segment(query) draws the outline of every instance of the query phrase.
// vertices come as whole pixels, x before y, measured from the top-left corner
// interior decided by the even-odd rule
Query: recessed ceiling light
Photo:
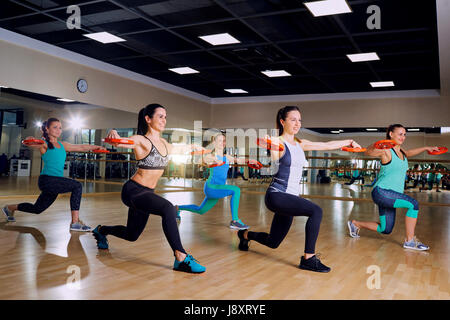
[[[248,93],[248,92],[242,89],[223,89],[226,91],[230,93]]]
[[[304,4],[311,13],[316,17],[322,16],[340,14],[353,12],[345,0],[321,0],[323,1],[306,2]]]
[[[374,128],[366,128],[367,131],[378,131],[378,129]]]
[[[204,36],[200,36],[201,39],[213,45],[219,45],[232,44],[239,43],[241,42],[229,34],[227,33],[222,33],[220,34],[216,34]]]
[[[370,85],[373,87],[390,87],[394,86],[394,82],[392,81],[382,81],[378,82],[370,82]]]
[[[411,131],[420,131],[420,129],[418,128],[409,128],[406,130]]]
[[[373,52],[369,53],[351,54],[347,54],[347,57],[353,62],[358,62],[371,61],[380,60],[380,59],[376,52]]]
[[[267,70],[265,71],[260,71],[264,74],[269,77],[278,77],[291,76],[291,74],[290,74],[284,70]]]
[[[75,100],[68,99],[64,98],[61,98],[57,99],[58,101],[67,102],[75,102]]]
[[[189,74],[198,73],[200,72],[196,70],[189,67],[181,67],[177,68],[172,68],[168,70],[175,72],[179,74]]]
[[[101,42],[105,44],[110,43],[120,42],[127,41],[110,33],[106,32],[97,32],[99,33],[84,34],[83,36],[90,38],[97,41]]]

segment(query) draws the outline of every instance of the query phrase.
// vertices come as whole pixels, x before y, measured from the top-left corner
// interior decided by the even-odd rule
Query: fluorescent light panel
[[[407,131],[420,131],[420,129],[418,128],[408,128]]]
[[[395,86],[393,81],[382,81],[378,82],[370,82],[370,85],[375,88],[376,87],[390,87]]]
[[[316,17],[331,15],[347,13],[353,12],[345,0],[321,0],[323,1],[306,2],[304,4],[311,13]]]
[[[123,39],[107,32],[97,32],[99,33],[84,34],[83,36],[87,37],[105,44],[109,43],[113,43],[127,41]]]
[[[0,88],[7,88],[9,87],[5,86],[0,85]]]
[[[68,99],[64,98],[61,98],[57,99],[58,101],[67,102],[75,102],[75,100]]]
[[[352,54],[347,54],[347,57],[353,62],[360,62],[371,61],[380,60],[380,59],[376,52],[372,52],[368,53]]]
[[[177,68],[172,68],[168,70],[175,72],[179,74],[189,74],[198,73],[200,72],[196,70],[189,67],[181,67]]]
[[[366,128],[367,131],[378,131],[378,129],[374,128]]]
[[[242,89],[223,89],[226,91],[230,93],[248,93],[248,92]]]
[[[284,70],[267,70],[265,71],[261,71],[263,74],[269,77],[278,77],[291,76],[291,74],[290,74]]]
[[[222,33],[220,34],[216,34],[204,36],[200,36],[201,39],[213,45],[219,45],[232,44],[239,43],[241,42],[229,34],[227,33]]]
[[[336,131],[334,130],[330,132],[332,133],[339,134],[340,132],[340,130]]]

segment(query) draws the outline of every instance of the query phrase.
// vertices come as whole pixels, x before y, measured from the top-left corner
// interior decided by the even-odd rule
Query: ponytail
[[[41,127],[41,129],[43,136],[44,140],[47,142],[49,150],[50,149],[54,149],[54,146],[52,142],[50,142],[50,138],[49,138],[47,129],[48,129],[52,122],[58,122],[60,121],[56,118],[49,118],[48,120],[44,121]]]
[[[299,108],[296,106],[286,106],[278,110],[276,121],[276,129],[280,130],[279,131],[279,135],[280,137],[283,133],[283,127],[281,123],[281,120],[286,120],[287,114],[292,111],[296,111],[300,112]]]
[[[389,134],[389,133],[394,131],[397,128],[402,128],[406,130],[404,126],[400,124],[394,124],[390,125],[387,129],[386,134],[386,139],[390,140],[391,139],[392,139]]]
[[[145,121],[145,116],[149,116],[149,118],[152,118],[154,114],[156,109],[159,108],[165,109],[162,105],[158,104],[150,104],[145,107],[141,109],[138,116],[137,133],[139,135],[144,135],[146,134],[148,130],[148,126],[146,120]]]

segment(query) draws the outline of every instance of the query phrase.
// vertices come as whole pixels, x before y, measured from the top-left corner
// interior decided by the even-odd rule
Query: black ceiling
[[[238,95],[225,92],[225,88],[240,88],[249,92],[246,96],[401,90],[438,89],[440,85],[435,1],[389,0],[348,0],[352,13],[315,18],[305,7],[302,0],[136,0],[19,0],[2,0],[0,12],[0,27],[196,92],[211,97],[226,97]],[[234,45],[211,46],[198,36],[227,32],[242,42]],[[78,4],[81,10],[81,30],[69,30],[65,23],[68,18],[67,5]],[[107,31],[128,41],[114,44],[105,44],[86,38],[82,34]],[[368,17],[367,8],[374,3],[381,8],[381,30],[368,30],[366,23]],[[351,63],[345,54],[376,51],[382,60],[373,62]],[[260,72],[268,69],[283,69],[291,73],[293,77],[269,78]],[[179,75],[167,69],[185,65],[200,70],[199,74]],[[374,89],[368,84],[372,81],[395,81],[396,87]]]

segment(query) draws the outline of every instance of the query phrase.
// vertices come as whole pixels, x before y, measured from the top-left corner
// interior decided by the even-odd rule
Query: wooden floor
[[[304,226],[307,218],[299,217],[295,219],[290,232],[280,247],[274,250],[251,241],[249,252],[239,252],[236,232],[228,228],[231,217],[228,199],[219,201],[217,206],[203,216],[187,212],[183,213],[180,228],[181,239],[186,250],[207,267],[207,272],[199,276],[172,271],[173,255],[162,231],[160,216],[151,216],[145,231],[136,242],[128,242],[109,236],[110,251],[99,251],[91,233],[69,232],[69,197],[60,196],[53,206],[39,216],[20,212],[16,213],[17,223],[0,222],[0,299],[240,299],[450,299],[450,207],[435,207],[425,206],[420,209],[416,235],[432,249],[428,252],[407,251],[401,247],[404,237],[404,211],[398,209],[396,227],[391,235],[383,235],[362,230],[360,239],[349,238],[346,223],[348,219],[378,220],[377,207],[372,203],[314,199],[323,209],[324,215],[316,248],[323,262],[333,268],[329,274],[320,274],[297,269],[304,246]],[[81,219],[94,227],[98,224],[126,224],[127,209],[115,191],[84,197],[81,208]],[[265,208],[263,194],[245,193],[242,189],[239,217],[255,231],[268,231],[273,214]],[[35,200],[37,192],[34,185],[27,182],[12,182],[12,178],[1,178],[0,183],[0,205]],[[159,187],[159,194],[176,204],[200,203],[204,197],[202,191],[186,191],[167,181]],[[305,185],[305,193],[360,197],[370,197],[370,188],[362,192],[355,185],[350,188],[333,185]],[[450,204],[450,191],[439,192],[407,193],[421,201],[435,201]],[[381,289],[369,289],[367,268],[372,265],[378,266],[381,271]],[[80,275],[79,288],[67,284],[78,269]],[[252,186],[248,189],[264,191],[264,186]],[[203,183],[199,182],[193,187],[201,187]]]

